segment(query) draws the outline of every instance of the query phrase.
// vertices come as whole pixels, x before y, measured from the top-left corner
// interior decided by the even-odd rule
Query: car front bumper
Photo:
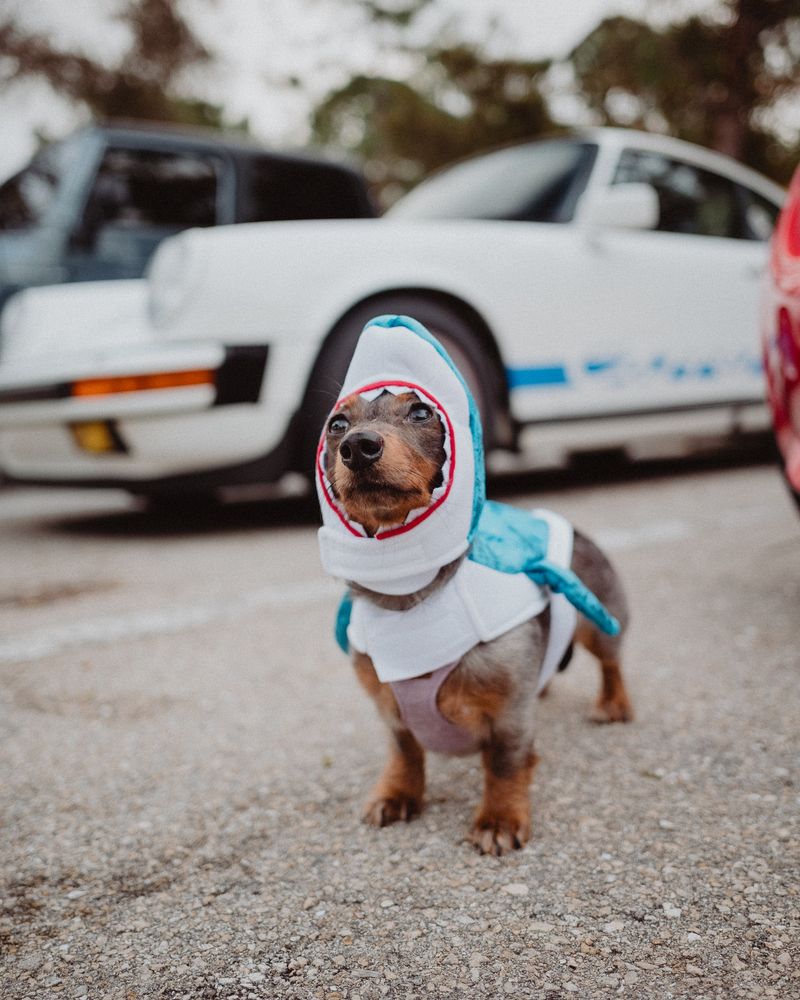
[[[11,479],[49,483],[74,483],[97,485],[150,483],[250,461],[276,448],[280,434],[264,412],[268,353],[266,345],[177,344],[163,347],[147,346],[115,357],[86,359],[77,356],[59,361],[57,376],[47,361],[0,371],[0,467]]]

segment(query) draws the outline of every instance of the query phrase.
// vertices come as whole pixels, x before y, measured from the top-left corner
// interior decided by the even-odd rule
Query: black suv
[[[30,285],[140,277],[159,241],[183,229],[224,224],[312,218],[356,218],[376,215],[362,178],[346,166],[309,156],[269,152],[244,140],[161,125],[120,123],[84,128],[63,141],[44,147],[27,166],[0,186],[0,306],[15,291]]]

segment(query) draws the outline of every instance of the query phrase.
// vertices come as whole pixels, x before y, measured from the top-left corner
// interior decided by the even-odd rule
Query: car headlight
[[[165,240],[158,248],[152,260],[148,273],[149,296],[148,307],[151,320],[156,326],[162,326],[170,322],[177,314],[186,301],[189,293],[191,277],[191,255],[189,241],[186,236],[182,235]]]

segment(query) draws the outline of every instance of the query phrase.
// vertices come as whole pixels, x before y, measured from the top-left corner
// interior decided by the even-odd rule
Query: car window
[[[571,140],[549,140],[509,148],[474,158],[447,169],[425,181],[394,205],[387,214],[394,217],[488,219],[546,222],[567,222],[572,218],[577,201],[587,182],[596,155],[597,145]]]
[[[374,211],[363,186],[356,176],[349,171],[338,167],[270,157],[260,157],[249,160],[243,170],[244,181],[240,195],[237,219],[243,222],[313,219],[356,218],[373,215]]]
[[[219,159],[212,156],[109,147],[103,158],[85,210],[81,231],[84,242],[90,242],[102,226],[113,225],[133,229],[155,229],[172,232],[191,227],[206,227],[215,225]]]
[[[35,157],[27,167],[0,186],[0,230],[15,230],[33,227],[42,221],[56,197],[62,178],[68,174],[83,146],[77,138],[47,146]]]
[[[744,238],[745,234],[741,221],[736,186],[732,181],[712,172],[656,152],[627,149],[621,155],[611,184],[648,183],[657,191],[660,213],[657,231],[730,238]]]
[[[769,240],[775,227],[780,208],[772,202],[748,188],[739,185],[739,189],[743,210],[743,215],[745,238],[762,241]]]

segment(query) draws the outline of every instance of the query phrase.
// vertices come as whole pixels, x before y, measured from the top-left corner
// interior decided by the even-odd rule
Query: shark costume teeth
[[[573,531],[567,520],[548,510],[525,511],[486,501],[481,423],[471,392],[446,352],[422,325],[407,316],[380,316],[369,322],[362,332],[344,382],[341,397],[332,412],[355,393],[374,400],[380,392],[414,392],[438,413],[445,433],[442,483],[427,508],[411,512],[405,522],[368,537],[362,526],[349,520],[335,497],[325,471],[326,434],[323,430],[317,455],[316,481],[323,521],[318,537],[323,568],[332,575],[385,595],[411,594],[429,585],[443,566],[469,553],[450,581],[408,611],[383,610],[365,598],[345,596],[337,617],[337,639],[345,652],[351,647],[370,656],[380,681],[391,684],[405,721],[423,747],[445,753],[464,753],[475,749],[463,733],[437,713],[436,694],[452,668],[478,642],[488,642],[551,607],[550,637],[537,682],[541,690],[554,674],[573,637],[577,619],[576,608],[612,635],[620,625],[570,570]]]

